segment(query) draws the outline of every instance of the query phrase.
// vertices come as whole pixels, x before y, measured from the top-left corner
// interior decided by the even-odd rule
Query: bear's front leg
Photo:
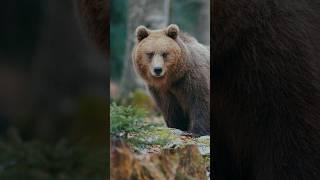
[[[178,102],[174,96],[172,94],[168,93],[164,93],[158,90],[151,87],[149,87],[149,91],[151,94],[157,105],[161,111],[161,112],[168,127],[173,128],[179,129],[183,131],[187,131],[189,126],[189,119],[187,118],[187,114],[184,113]]]
[[[167,99],[169,100],[166,105],[164,105],[162,109],[163,115],[168,127],[173,128],[179,129],[183,131],[188,131],[189,121],[179,105],[176,101],[172,101],[171,99]]]
[[[190,107],[189,115],[190,123],[189,129],[188,131],[197,135],[209,135],[210,133],[210,105],[208,100],[203,100],[197,99]]]

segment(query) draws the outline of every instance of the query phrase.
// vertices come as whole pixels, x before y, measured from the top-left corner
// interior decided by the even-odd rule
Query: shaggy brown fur
[[[88,31],[91,38],[95,41],[97,45],[104,53],[108,53],[109,46],[108,37],[109,33],[108,29],[109,29],[108,25],[109,15],[108,11],[109,9],[109,4],[107,0],[75,0],[79,10],[81,17],[82,22],[86,25]]]
[[[183,33],[179,32],[178,26],[171,24],[168,28],[159,30],[149,30],[143,26],[139,26],[136,31],[137,37],[137,42],[132,54],[133,63],[137,72],[145,81],[149,90],[162,112],[168,126],[201,135],[209,134],[210,130],[210,97],[210,71],[209,48],[199,43],[193,38]],[[163,58],[163,67],[164,75],[160,77],[156,77],[152,75],[150,66],[155,57]]]
[[[214,118],[214,175],[216,180],[320,180],[320,0],[214,0],[214,6],[213,17],[214,21],[213,26],[213,77],[214,89],[212,102]]]

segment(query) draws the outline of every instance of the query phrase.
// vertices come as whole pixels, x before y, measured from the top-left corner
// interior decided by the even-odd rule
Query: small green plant
[[[123,138],[127,143],[131,145],[137,149],[145,149],[151,146],[156,145],[164,146],[168,143],[170,138],[169,131],[158,129],[164,125],[158,123],[146,121],[146,117],[150,115],[145,109],[135,106],[130,106],[132,105],[126,106],[118,105],[115,103],[110,104],[110,111],[111,127],[110,131],[112,136],[117,136]]]
[[[141,129],[144,125],[144,119],[147,115],[147,112],[143,109],[130,106],[126,106],[128,107],[117,105],[116,103],[112,103],[110,107],[110,111],[111,127],[110,132],[111,130],[111,134],[115,135],[121,133],[132,133],[141,131]]]

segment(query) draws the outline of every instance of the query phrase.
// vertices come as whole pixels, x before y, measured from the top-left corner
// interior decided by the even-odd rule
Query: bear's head
[[[157,30],[150,30],[143,26],[137,27],[136,32],[136,45],[133,51],[132,56],[133,61],[135,68],[138,73],[149,85],[157,87],[164,87],[169,85],[173,81],[178,78],[182,72],[185,63],[183,58],[184,54],[184,50],[181,45],[181,41],[179,38],[179,26],[172,24],[167,27],[168,28]]]

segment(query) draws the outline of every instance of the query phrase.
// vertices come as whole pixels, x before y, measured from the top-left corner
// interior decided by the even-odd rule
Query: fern
[[[114,103],[112,103],[110,107],[110,112],[111,126],[110,130],[113,135],[121,133],[128,133],[139,132],[144,125],[144,119],[147,115],[147,112],[143,109],[130,106],[124,107],[126,106],[120,106]]]

